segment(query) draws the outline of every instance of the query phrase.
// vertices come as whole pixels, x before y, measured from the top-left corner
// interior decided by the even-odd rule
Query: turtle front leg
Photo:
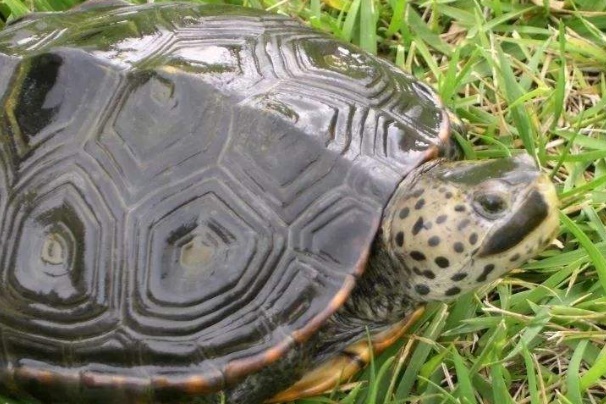
[[[371,336],[369,344],[367,339],[362,339],[347,346],[335,355],[324,361],[308,372],[293,385],[270,398],[266,403],[273,403],[286,402],[306,397],[314,396],[330,391],[343,384],[369,364],[373,355],[378,355],[403,336],[410,327],[422,314],[425,308],[421,307],[402,320]]]

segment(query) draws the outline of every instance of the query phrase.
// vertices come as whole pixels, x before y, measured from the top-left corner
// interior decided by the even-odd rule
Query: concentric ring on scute
[[[124,83],[103,120],[100,131],[86,143],[85,149],[105,170],[119,189],[127,205],[135,203],[146,195],[168,185],[176,178],[194,175],[202,168],[216,163],[226,139],[231,117],[231,107],[217,90],[192,76],[181,73],[152,70],[127,74]]]
[[[198,333],[205,333],[230,314],[242,309],[265,282],[276,264],[277,256],[284,247],[283,229],[274,228],[232,191],[236,186],[218,169],[206,171],[186,182],[169,187],[129,214],[129,232],[139,247],[133,252],[134,260],[129,263],[130,273],[128,305],[132,328],[153,336],[160,331],[176,335],[192,336]]]
[[[113,249],[119,248],[116,237],[116,213],[106,205],[107,201],[88,174],[78,168],[63,164],[47,167],[46,175],[42,175],[26,184],[12,194],[7,213],[7,222],[3,230],[2,238],[8,241],[2,252],[0,274],[5,281],[0,284],[0,300],[7,304],[1,315],[4,323],[37,334],[72,340],[95,335],[114,326],[117,320],[115,312],[117,293],[110,281],[119,277],[115,264]]]

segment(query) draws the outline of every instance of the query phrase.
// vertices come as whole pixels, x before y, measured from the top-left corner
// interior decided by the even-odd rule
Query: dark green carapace
[[[137,402],[180,401],[213,402],[225,395],[229,402],[259,403],[295,382],[301,375],[364,336],[366,327],[379,333],[429,299],[445,299],[475,287],[478,282],[460,284],[447,293],[442,280],[464,270],[474,281],[488,263],[476,264],[470,248],[464,266],[455,266],[448,249],[430,260],[429,222],[437,232],[440,209],[454,209],[432,173],[448,164],[430,159],[450,154],[448,115],[431,89],[378,58],[282,16],[236,7],[172,3],[138,6],[101,3],[64,13],[35,14],[13,24],[0,33],[0,346],[0,393],[48,402]],[[472,185],[453,182],[458,203],[466,206],[468,230],[475,228],[478,248],[497,231],[510,238],[480,258],[498,266],[489,280],[511,268],[499,254],[518,255],[517,264],[537,252],[517,251],[534,245],[536,232],[553,233],[553,193],[533,165],[503,161],[501,174],[527,172],[518,189],[521,200],[508,200],[498,221],[473,213],[476,187],[494,199],[493,190],[476,171]],[[512,236],[506,226],[512,216],[521,221],[534,220],[523,233]],[[524,215],[517,212],[531,194],[543,205]],[[452,238],[450,228],[445,227],[439,235]]]

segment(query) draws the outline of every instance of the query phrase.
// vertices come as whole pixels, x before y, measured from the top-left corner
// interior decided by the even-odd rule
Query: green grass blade
[[[474,389],[473,387],[469,370],[465,365],[463,360],[456,350],[452,352],[452,357],[455,367],[457,378],[459,384],[459,388],[456,396],[460,402],[472,404],[477,402],[475,398]]]
[[[605,292],[606,290],[606,258],[600,252],[585,233],[580,229],[578,225],[564,214],[560,214],[560,219],[563,224],[577,239],[581,247],[583,247],[587,252],[595,266],[598,276],[599,281]]]
[[[341,39],[349,42],[353,40],[354,35],[354,31],[355,25],[358,19],[358,15],[360,7],[361,0],[353,0],[348,11],[347,16],[345,19],[342,31],[342,35]]]
[[[410,396],[412,392],[412,388],[416,380],[420,369],[425,362],[432,349],[432,345],[420,341],[412,356],[401,380],[396,390],[395,398],[403,400]],[[446,305],[441,305],[423,336],[426,340],[435,340],[442,330],[448,313]]]
[[[17,18],[27,14],[30,12],[30,9],[27,7],[25,5],[22,1],[16,0],[2,0],[2,3],[8,7],[11,13],[11,17],[13,18]]]
[[[582,398],[579,373],[580,375],[580,367],[584,352],[589,342],[585,340],[578,343],[577,347],[575,349],[568,367],[566,378],[567,393],[565,397],[573,403],[581,403],[583,402]]]
[[[526,370],[527,380],[529,391],[529,396],[531,404],[541,404],[541,401],[539,393],[538,383],[536,375],[536,370],[532,356],[532,354],[525,345],[521,351],[523,357]]]
[[[365,50],[373,54],[377,54],[377,41],[376,28],[377,12],[374,0],[362,0],[360,12],[360,46]]]
[[[591,387],[606,377],[606,347],[603,348],[594,364],[585,372],[581,378],[580,383],[580,390],[584,392]]]

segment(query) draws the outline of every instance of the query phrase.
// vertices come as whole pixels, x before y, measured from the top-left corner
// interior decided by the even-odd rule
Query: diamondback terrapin
[[[372,344],[377,351],[395,340],[425,302],[450,299],[495,279],[547,246],[558,227],[555,188],[526,155],[489,161],[451,162],[450,117],[431,89],[385,61],[282,16],[237,7],[177,3],[136,6],[96,3],[70,12],[37,14],[8,26],[0,35],[0,384],[2,394],[26,395],[47,402],[216,401],[224,394],[228,402],[259,403],[292,386],[273,400],[285,400],[335,385],[343,368],[348,376],[365,356],[366,328],[372,335]]]

